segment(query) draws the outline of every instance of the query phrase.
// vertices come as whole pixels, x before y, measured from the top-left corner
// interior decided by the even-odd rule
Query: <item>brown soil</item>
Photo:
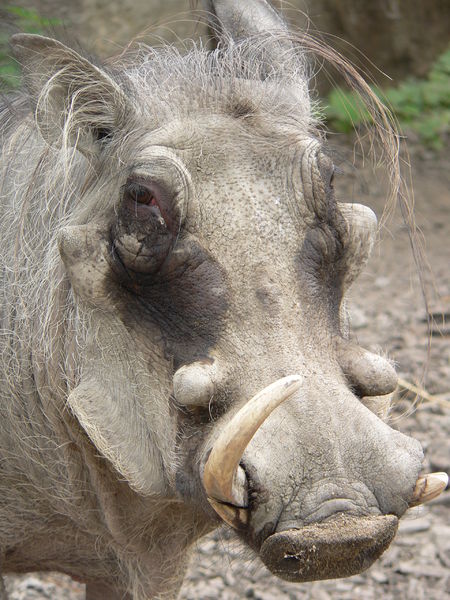
[[[425,288],[429,299],[429,313],[433,318],[431,324],[431,347],[428,354],[428,334],[427,315],[406,229],[398,215],[381,230],[381,238],[368,267],[352,290],[349,303],[353,335],[362,345],[372,350],[382,350],[395,360],[400,377],[425,388],[431,396],[417,404],[414,414],[406,415],[412,409],[413,394],[400,390],[391,419],[393,425],[419,439],[425,451],[424,471],[450,471],[450,257],[449,253],[450,229],[449,169],[446,155],[432,157],[418,149],[413,156],[413,174],[416,204],[416,218],[425,238],[427,256],[433,275],[424,271]],[[391,546],[378,562],[366,572],[348,579],[302,584],[285,583],[273,577],[249,551],[243,547],[227,527],[203,539],[197,546],[180,596],[180,600],[237,600],[248,598],[263,600],[443,600],[450,597],[450,490],[426,506],[413,509],[402,519],[399,533]],[[7,577],[11,600],[35,600],[46,597],[55,600],[81,600],[84,587],[63,576],[48,574],[42,577]],[[385,187],[381,173],[371,176],[368,168],[353,170],[338,159],[344,172],[335,183],[340,200],[358,201],[370,205],[380,217],[385,203]],[[338,156],[350,155],[348,147],[339,145]],[[425,370],[427,374],[425,381],[421,382]]]

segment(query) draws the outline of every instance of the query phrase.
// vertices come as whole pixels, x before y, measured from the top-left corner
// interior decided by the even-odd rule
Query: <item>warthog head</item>
[[[196,48],[181,56],[174,49],[141,49],[102,69],[56,41],[36,36],[16,35],[12,44],[24,67],[41,135],[60,162],[56,172],[65,206],[57,241],[70,294],[75,306],[67,332],[65,366],[70,393],[66,402],[96,448],[136,494],[161,504],[163,498],[191,507],[199,520],[226,521],[255,549],[272,572],[293,582],[348,576],[367,568],[388,546],[407,507],[431,497],[446,485],[443,474],[418,479],[423,454],[419,443],[391,428],[366,406],[366,398],[388,395],[396,386],[396,374],[388,361],[359,347],[349,340],[343,307],[344,295],[368,259],[376,229],[376,216],[366,206],[336,202],[333,189],[334,166],[316,130],[309,98],[304,53],[266,0],[212,0],[207,4],[221,43],[212,54]]]

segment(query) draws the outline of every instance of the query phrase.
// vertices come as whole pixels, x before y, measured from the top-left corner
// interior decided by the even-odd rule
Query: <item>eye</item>
[[[334,181],[336,170],[335,166],[331,160],[327,159],[325,163],[321,165],[321,171],[322,177],[328,191],[334,191]]]
[[[326,194],[333,193],[334,189],[334,180],[336,169],[332,160],[327,154],[321,152],[318,156],[318,166],[323,184],[325,188]]]
[[[162,228],[167,228],[170,223],[168,212],[164,209],[162,200],[158,197],[159,195],[157,191],[137,182],[127,182],[124,187],[122,194],[123,208],[133,213],[135,217],[144,221],[152,221],[154,226],[158,226]]]
[[[171,196],[159,185],[150,181],[128,180],[122,188],[120,194],[120,203],[116,221],[113,225],[111,231],[114,254],[118,261],[116,266],[125,273],[126,278],[130,278],[136,283],[136,277],[143,275],[152,275],[157,272],[171,251],[176,236],[174,232],[176,220],[170,208],[171,204]]]
[[[328,184],[331,189],[335,188],[334,187],[334,181],[336,169],[335,168],[333,164],[331,172],[329,179],[329,184]]]
[[[145,187],[136,183],[130,182],[126,187],[126,194],[133,199],[136,203],[150,205],[157,205],[157,201],[152,191]]]

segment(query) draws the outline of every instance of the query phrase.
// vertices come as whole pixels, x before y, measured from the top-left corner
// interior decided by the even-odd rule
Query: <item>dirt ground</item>
[[[426,253],[432,273],[425,271],[424,276],[431,319],[431,347],[428,358],[428,331],[426,310],[410,248],[407,230],[397,214],[383,229],[369,266],[351,291],[349,305],[353,336],[366,348],[385,352],[396,361],[400,377],[410,383],[424,386],[429,396],[421,401],[410,415],[414,394],[400,389],[391,418],[392,425],[420,439],[425,451],[424,471],[450,471],[450,189],[448,156],[444,151],[439,158],[411,145],[417,221],[426,242]],[[401,523],[399,533],[392,545],[377,563],[365,573],[348,579],[302,584],[285,583],[272,576],[250,552],[243,547],[230,530],[224,528],[203,539],[197,546],[179,600],[238,600],[247,598],[267,600],[443,600],[450,597],[450,490],[427,506],[411,509]],[[368,203],[380,217],[385,201],[384,176],[379,171],[374,177],[368,168],[353,169],[347,159],[351,154],[349,147],[338,141],[335,161],[343,171],[336,179],[337,199]],[[82,600],[84,587],[58,574],[48,574],[40,578],[38,574],[24,577],[7,577],[7,584],[11,600]],[[420,384],[426,364],[427,378]]]

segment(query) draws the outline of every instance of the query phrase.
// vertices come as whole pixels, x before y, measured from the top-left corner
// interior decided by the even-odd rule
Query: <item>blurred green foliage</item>
[[[402,130],[416,132],[421,142],[431,148],[438,150],[442,148],[450,132],[450,47],[434,64],[425,79],[408,79],[401,83],[398,87],[382,90],[374,88],[375,93],[390,109],[396,117]],[[362,124],[370,121],[369,115],[357,94],[338,88],[330,93],[327,99],[327,104],[322,108],[325,119],[331,128],[340,132],[349,133]]]
[[[28,9],[16,6],[8,6],[1,9],[2,13],[7,21],[13,26],[14,30],[24,33],[44,34],[61,24],[60,20],[51,18],[45,18],[40,15],[33,9]],[[19,65],[11,56],[8,41],[11,34],[2,31],[0,34],[0,87],[6,91],[18,88],[21,82]]]

